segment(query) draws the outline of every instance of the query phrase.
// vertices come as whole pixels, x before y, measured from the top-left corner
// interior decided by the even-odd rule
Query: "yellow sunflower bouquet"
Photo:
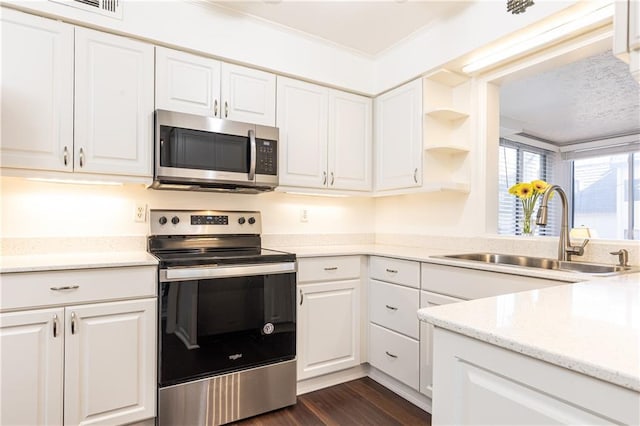
[[[535,208],[538,198],[552,186],[542,180],[532,180],[534,181],[517,183],[509,188],[508,192],[513,195],[519,198],[522,204],[524,216],[523,227],[523,234],[530,235],[534,232],[531,227],[531,217]]]

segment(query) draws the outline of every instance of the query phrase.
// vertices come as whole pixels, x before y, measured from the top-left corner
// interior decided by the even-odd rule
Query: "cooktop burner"
[[[295,254],[261,248],[261,212],[249,211],[220,211],[208,210],[204,211],[174,210],[150,210],[151,234],[148,239],[148,251],[159,259],[161,268],[200,266],[210,265],[250,264],[285,262],[295,261]]]

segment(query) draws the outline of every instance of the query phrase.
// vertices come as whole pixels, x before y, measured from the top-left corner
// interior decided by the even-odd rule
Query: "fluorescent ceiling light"
[[[121,186],[124,185],[120,182],[109,181],[91,180],[78,180],[70,179],[48,178],[27,178],[27,180],[40,182],[55,183],[73,184],[90,185],[102,185]]]
[[[559,24],[555,23],[545,28],[540,29],[533,34],[529,33],[512,41],[505,45],[496,48],[494,52],[473,61],[463,67],[463,73],[472,73],[486,68],[490,66],[532,50],[571,34],[578,30],[611,18],[615,9],[613,3],[608,5],[585,13],[570,21]]]

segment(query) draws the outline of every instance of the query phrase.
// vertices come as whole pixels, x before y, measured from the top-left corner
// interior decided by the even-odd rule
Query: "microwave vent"
[[[122,19],[122,0],[48,0],[50,1],[78,8],[100,14]]]

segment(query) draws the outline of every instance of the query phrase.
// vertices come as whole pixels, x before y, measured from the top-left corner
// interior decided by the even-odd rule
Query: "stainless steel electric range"
[[[296,403],[296,311],[295,307],[296,259],[294,254],[261,248],[261,217],[259,212],[160,210],[150,212],[151,230],[147,250],[159,259],[158,386],[158,424],[163,425],[216,425],[230,422]]]

